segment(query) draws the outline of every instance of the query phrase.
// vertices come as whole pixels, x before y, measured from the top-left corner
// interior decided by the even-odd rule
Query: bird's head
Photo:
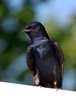
[[[47,34],[45,29],[43,25],[39,22],[33,22],[27,26],[24,30],[24,32],[26,32],[31,39],[37,38],[40,37],[45,37],[43,36],[47,37]]]

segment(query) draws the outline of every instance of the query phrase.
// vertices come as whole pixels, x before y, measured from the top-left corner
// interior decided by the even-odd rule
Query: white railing
[[[76,100],[76,92],[63,90],[60,90],[48,88],[39,87],[33,86],[24,85],[20,84],[16,84],[4,82],[0,82],[0,100]]]

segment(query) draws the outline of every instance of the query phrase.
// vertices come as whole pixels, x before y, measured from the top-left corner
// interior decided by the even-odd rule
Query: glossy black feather
[[[31,44],[28,49],[27,56],[27,62],[28,66],[32,73],[34,82],[37,86],[38,85],[46,87],[58,88],[62,88],[62,84],[63,72],[63,53],[61,49],[57,43],[58,42],[53,41],[53,39],[49,39],[48,35],[44,28],[42,24],[37,22],[33,22],[31,25],[26,28],[26,29],[30,30],[27,33],[31,39]]]

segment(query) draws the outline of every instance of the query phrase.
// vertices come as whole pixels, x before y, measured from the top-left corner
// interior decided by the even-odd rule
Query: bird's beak
[[[23,32],[27,32],[25,33],[30,32],[36,32],[36,30],[32,29],[24,29]]]
[[[24,29],[23,32],[30,32],[32,30],[28,29]]]

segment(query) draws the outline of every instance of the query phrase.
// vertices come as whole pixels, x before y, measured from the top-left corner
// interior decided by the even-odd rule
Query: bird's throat
[[[43,38],[45,39],[38,39],[33,41],[31,45],[31,47],[39,46],[40,45],[44,43],[50,41],[46,38],[47,39]]]

